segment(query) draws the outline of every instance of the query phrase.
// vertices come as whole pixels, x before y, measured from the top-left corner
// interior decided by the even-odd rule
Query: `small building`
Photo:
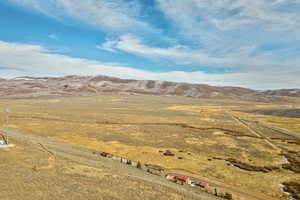
[[[164,177],[168,180],[171,181],[175,181],[175,176],[177,175],[172,174],[168,174]]]
[[[150,164],[145,164],[145,166],[149,169],[159,171],[159,172],[163,172],[165,169],[162,167],[158,165]]]
[[[131,166],[136,167],[137,167],[137,162],[133,161],[131,161]]]
[[[108,153],[106,157],[108,158],[112,158],[114,156],[112,154]]]
[[[160,171],[151,169],[149,169],[148,167],[147,172],[152,174],[155,175],[161,176],[162,175]]]
[[[147,172],[152,174],[161,176],[163,171],[165,170],[165,169],[158,165],[150,164],[145,164],[146,169],[147,167]]]
[[[174,178],[176,182],[178,182],[182,184],[186,183],[187,184],[191,184],[192,182],[190,178],[191,177],[185,176],[175,176]]]
[[[121,157],[116,156],[112,156],[112,160],[121,161]]]
[[[121,158],[121,162],[125,164],[129,163],[128,162],[128,159],[124,158]]]

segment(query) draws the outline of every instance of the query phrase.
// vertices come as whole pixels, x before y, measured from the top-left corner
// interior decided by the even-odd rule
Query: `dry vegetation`
[[[242,116],[246,117],[251,119],[258,120],[269,125],[275,126],[281,128],[296,132],[300,133],[300,116],[298,117],[292,117],[278,116],[267,114],[266,115],[249,113],[239,112],[239,115]],[[297,109],[300,107],[292,106],[286,106],[287,108],[292,109]],[[285,107],[278,106],[274,108],[277,108],[278,110],[282,109],[283,111]],[[262,110],[266,110],[266,113],[268,110],[272,110],[273,106],[268,109],[264,108],[260,109]]]
[[[115,200],[128,200],[137,199],[135,200],[146,199],[151,200],[160,198],[165,200],[172,199],[180,200],[185,199],[194,199],[179,193],[175,190],[162,186],[139,180],[129,177],[125,174],[116,173],[108,169],[100,169],[83,165],[58,157],[55,162],[55,166],[49,167],[48,153],[38,146],[29,146],[13,141],[17,147],[0,150],[1,163],[0,168],[0,174],[1,200],[10,200],[14,199],[31,200],[47,199],[51,200],[84,199]]]
[[[249,166],[280,166],[286,162],[282,154],[275,149],[262,138],[254,134],[245,127],[233,119],[226,111],[231,110],[239,110],[269,108],[273,109],[284,106],[267,104],[252,105],[254,103],[234,100],[203,100],[179,97],[165,97],[141,95],[134,96],[124,95],[110,95],[106,94],[95,97],[75,97],[51,99],[39,99],[4,101],[0,102],[0,109],[8,107],[13,111],[10,115],[10,127],[37,135],[81,146],[98,151],[105,151],[134,160],[138,160],[144,163],[156,164],[165,167],[171,172],[190,174],[196,177],[228,185],[234,188],[256,194],[265,199],[269,197],[282,198],[286,195],[280,191],[280,183],[300,180],[300,174],[286,169],[271,170],[266,173],[239,168],[232,165],[231,159]],[[105,172],[67,163],[59,170],[55,170],[51,176],[47,177],[56,183],[55,176],[59,174],[61,181],[76,181],[69,187],[76,187],[79,192],[73,195],[84,195],[79,191],[84,191],[88,181],[92,180],[97,184],[103,185],[110,199],[117,199],[117,193],[122,192],[117,189],[110,194],[108,188],[114,184],[106,185],[101,180],[106,177]],[[261,115],[239,112],[235,111],[236,115],[242,116],[300,133],[300,119],[267,115]],[[283,138],[290,139],[266,129],[249,124],[255,130],[265,133],[268,137],[273,134],[277,134],[272,142],[277,145],[281,145],[292,151],[300,151],[300,144],[287,143]],[[33,161],[19,152],[11,152],[18,159],[27,159],[29,163]],[[160,151],[171,150],[176,156],[165,157]],[[4,121],[3,113],[0,113],[0,120]],[[157,190],[161,200],[165,197]],[[117,185],[129,185],[115,181]],[[67,195],[68,191],[63,191],[61,195]],[[24,167],[24,172],[32,169]],[[36,172],[41,176],[47,176],[40,172]]]

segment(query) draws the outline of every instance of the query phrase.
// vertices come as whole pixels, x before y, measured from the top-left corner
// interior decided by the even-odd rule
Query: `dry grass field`
[[[300,145],[276,140],[269,142],[265,139],[257,136],[256,131],[267,135],[275,134],[279,137],[287,137],[249,123],[245,125],[232,117],[230,113],[300,133],[300,118],[294,118],[252,114],[240,112],[242,110],[278,108],[294,106],[298,104],[288,105],[246,102],[233,100],[196,99],[179,97],[166,97],[146,95],[114,95],[106,94],[93,97],[80,97],[16,100],[1,100],[0,105],[0,111],[7,107],[11,110],[9,118],[9,127],[35,135],[45,137],[88,148],[97,151],[104,151],[144,163],[156,164],[165,167],[168,171],[185,174],[223,184],[250,193],[256,194],[264,199],[284,199],[285,195],[280,189],[280,184],[287,181],[300,180],[300,174],[295,172],[284,169],[273,170],[267,173],[242,169],[231,164],[225,159],[234,159],[252,166],[280,166],[286,162],[280,151],[275,146],[282,145],[291,150],[300,151]],[[15,167],[19,174],[26,174],[35,173],[36,179],[28,183],[28,190],[28,199],[31,199],[30,186],[41,178],[48,180],[47,184],[55,183],[58,188],[66,182],[75,182],[67,187],[74,187],[79,191],[73,195],[87,195],[83,192],[89,180],[104,186],[105,190],[85,192],[95,196],[99,192],[107,191],[107,199],[118,199],[119,191],[122,197],[123,190],[118,187],[112,192],[107,189],[115,184],[123,184],[117,182],[118,178],[109,185],[103,184],[107,172],[90,168],[65,161],[59,162],[60,168],[46,175],[41,171],[34,172],[31,165],[47,165],[39,162],[46,162],[41,151],[30,150],[33,157],[26,157],[22,146],[17,145],[14,150],[0,151],[4,158],[14,166],[22,161],[21,167]],[[161,151],[170,150],[176,156],[163,156]],[[161,190],[157,189],[157,195],[164,199]],[[0,119],[4,124],[4,113],[0,112]],[[61,192],[61,196],[69,194],[67,189]],[[1,181],[1,187],[8,187]],[[175,199],[181,198],[172,193]],[[22,177],[16,178],[16,184]],[[134,189],[128,188],[132,193]],[[50,196],[54,191],[49,191]],[[0,168],[6,168],[4,164]],[[91,195],[88,199],[94,199]],[[54,178],[59,175],[59,179]]]
[[[239,115],[242,116],[246,117],[251,119],[258,120],[267,124],[281,128],[300,133],[300,117],[296,118],[292,117],[288,117],[269,115],[256,114],[248,113],[243,113],[239,112]]]
[[[147,200],[162,199],[167,200],[171,198],[176,200],[189,199],[194,199],[183,195],[174,190],[166,187],[135,179],[121,173],[116,173],[108,169],[102,169],[91,167],[72,161],[58,157],[55,159],[55,163],[49,163],[49,157],[48,153],[38,146],[29,146],[13,141],[17,145],[13,148],[1,149],[0,152],[1,161],[0,168],[0,174],[1,200],[43,200],[47,199],[51,200],[84,199],[114,200],[149,199]]]

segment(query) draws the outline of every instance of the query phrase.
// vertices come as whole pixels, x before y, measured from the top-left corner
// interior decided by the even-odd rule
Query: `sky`
[[[289,88],[300,88],[300,0],[145,0],[8,0],[0,2],[0,78],[11,78],[21,76],[54,76],[77,75],[105,75],[131,79],[148,80],[159,80],[207,84],[218,86],[238,86],[261,90]]]

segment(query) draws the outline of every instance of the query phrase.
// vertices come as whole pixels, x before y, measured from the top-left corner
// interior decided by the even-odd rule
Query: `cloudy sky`
[[[300,0],[122,0],[7,0],[0,3],[0,77],[8,78],[27,75],[32,76],[96,75],[100,74],[125,78],[163,80],[182,82],[202,83],[220,86],[238,86],[259,89],[300,88]]]

